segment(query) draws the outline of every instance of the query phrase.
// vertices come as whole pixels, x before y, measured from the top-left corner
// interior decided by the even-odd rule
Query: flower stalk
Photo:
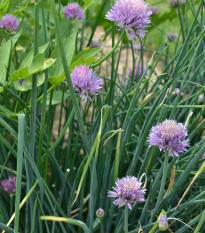
[[[169,156],[169,151],[166,151],[165,153],[165,157],[163,167],[163,171],[161,183],[159,194],[157,200],[157,202],[155,208],[153,212],[153,215],[154,217],[157,212],[159,208],[159,206],[161,202],[163,195],[163,193],[166,181],[167,175],[168,162]]]
[[[128,208],[126,204],[125,206],[125,211],[124,209],[125,214],[124,223],[124,232],[127,233],[128,233]]]

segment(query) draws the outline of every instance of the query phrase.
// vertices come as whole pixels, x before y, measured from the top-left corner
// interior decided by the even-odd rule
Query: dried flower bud
[[[104,210],[101,208],[99,208],[96,212],[96,216],[99,218],[103,218],[104,216]]]

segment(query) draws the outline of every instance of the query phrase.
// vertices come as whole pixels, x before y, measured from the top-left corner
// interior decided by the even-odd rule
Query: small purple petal
[[[175,88],[174,93],[174,95],[178,95],[180,91],[180,89],[179,88]]]
[[[159,9],[155,6],[149,6],[148,9],[149,10],[153,13],[150,15],[151,17],[157,15],[159,11]]]
[[[19,80],[20,85],[22,85],[24,80],[22,79]]]

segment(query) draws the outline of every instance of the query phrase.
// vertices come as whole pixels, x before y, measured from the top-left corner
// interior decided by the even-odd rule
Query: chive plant
[[[119,0],[115,1],[101,0],[97,1],[37,0],[31,2],[25,1],[3,1],[0,5],[0,149],[0,229],[4,232],[30,232],[35,233],[72,232],[103,233],[140,232],[151,233],[165,231],[181,233],[186,232],[202,233],[205,228],[205,193],[204,189],[205,147],[205,105],[204,4],[204,0],[170,1]]]

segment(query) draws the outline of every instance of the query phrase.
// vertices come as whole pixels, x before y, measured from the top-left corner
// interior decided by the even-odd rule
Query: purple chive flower
[[[83,19],[85,18],[84,11],[84,10],[80,8],[78,3],[75,2],[73,3],[68,4],[66,7],[64,7],[63,11],[67,19],[70,19],[74,17],[76,19]]]
[[[104,210],[101,208],[99,208],[96,212],[96,216],[99,218],[103,218],[104,216]]]
[[[172,154],[177,157],[179,156],[178,153],[181,152],[188,151],[185,147],[189,146],[189,139],[183,140],[188,134],[186,129],[184,125],[173,120],[166,120],[161,123],[160,123],[156,126],[152,127],[148,140],[151,146],[158,146],[161,152],[162,149],[164,152],[168,150],[171,150]]]
[[[168,220],[166,215],[162,215],[160,218],[159,223],[159,229],[162,231],[164,231],[168,229],[168,221],[166,220]]]
[[[92,40],[92,42],[91,42],[89,47],[92,48],[101,47],[102,45],[99,40]]]
[[[174,41],[178,38],[177,34],[176,34],[172,32],[171,32],[167,34],[167,40],[168,38],[169,42],[173,42]]]
[[[10,195],[11,195],[15,194],[16,190],[16,177],[14,176],[10,176],[9,178],[0,182],[0,185],[4,191],[5,192]]]
[[[170,7],[173,8],[177,7],[178,3],[178,0],[171,0],[170,3]],[[186,0],[179,0],[179,5],[185,5],[186,4]]]
[[[71,76],[72,83],[76,91],[80,93],[81,98],[87,100],[87,98],[92,101],[90,95],[97,95],[98,90],[102,88],[101,85],[103,84],[103,80],[97,76],[95,72],[91,69],[85,65],[81,65],[77,67],[72,71]]]
[[[150,15],[151,17],[157,15],[159,11],[159,9],[155,6],[149,6],[148,9],[149,10],[153,13]]]
[[[0,28],[2,28],[8,31],[9,32],[17,31],[19,26],[18,20],[17,19],[14,15],[10,14],[6,14],[6,15],[2,17],[0,24]]]
[[[126,205],[129,209],[133,209],[132,208],[131,204],[136,202],[140,202],[145,200],[144,196],[146,190],[141,188],[142,183],[135,177],[133,176],[127,176],[121,179],[117,179],[116,183],[116,187],[112,187],[114,191],[109,191],[107,196],[117,198],[113,203],[115,205],[120,207]]]
[[[149,11],[147,6],[143,0],[118,0],[111,10],[107,13],[106,18],[111,21],[117,22],[119,27],[119,31],[123,30],[124,27],[129,40],[133,40],[139,37],[142,38],[145,36],[146,30],[145,32],[145,27],[147,27],[150,22],[150,16],[153,12]]]
[[[175,88],[174,93],[174,95],[178,95],[180,93],[180,89],[179,88]],[[181,92],[181,96],[184,96],[184,92]]]
[[[144,65],[142,70],[142,66],[141,64],[137,64],[135,67],[134,75],[134,79],[139,78],[141,78],[143,74],[147,68],[148,67]],[[128,71],[128,76],[130,79],[132,75],[132,71],[130,68]],[[150,72],[148,69],[145,75],[145,77],[148,77],[150,73]]]

